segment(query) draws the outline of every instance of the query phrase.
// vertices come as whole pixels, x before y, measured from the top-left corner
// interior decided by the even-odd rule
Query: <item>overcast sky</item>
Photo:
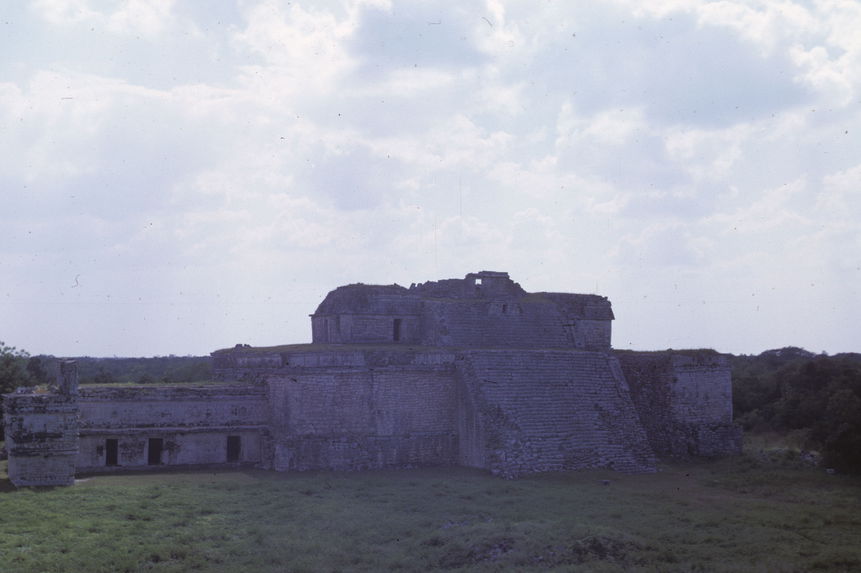
[[[305,1],[36,0],[0,4],[0,340],[35,354],[125,356],[204,354],[237,343],[269,345],[310,341],[310,315],[331,288],[354,282],[406,285],[483,270],[506,271],[527,290],[596,293],[610,297],[616,314],[613,341],[615,348],[652,349],[706,347],[741,354],[790,345],[831,353],[861,350],[861,7],[855,0],[703,2],[692,0],[418,2],[381,0]]]

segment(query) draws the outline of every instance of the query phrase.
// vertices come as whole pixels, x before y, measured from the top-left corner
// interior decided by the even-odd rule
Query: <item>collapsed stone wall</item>
[[[23,395],[7,394],[4,401],[5,432],[8,455],[8,476],[16,486],[42,486],[71,485],[74,481],[76,466],[75,461],[78,450],[78,417],[77,406],[73,398],[56,394],[29,394]]]
[[[38,392],[30,388],[4,396],[4,412],[6,447],[8,454],[7,472],[11,481],[17,486],[43,486],[72,485],[76,468],[75,459],[79,448],[77,392],[77,369],[74,361],[61,361],[58,366],[57,384],[55,388]]]
[[[631,390],[632,396],[641,420],[654,450],[658,454],[678,457],[697,456],[716,456],[736,454],[741,452],[741,429],[733,425],[731,371],[727,358],[713,351],[702,351],[683,354],[675,352],[635,352],[625,351],[616,353]]]
[[[610,302],[602,296],[565,293],[527,293],[505,273],[484,271],[468,275],[463,279],[450,279],[405,287],[356,284],[340,287],[330,292],[312,316],[312,341],[317,344],[345,343],[374,344],[384,343],[415,344],[437,347],[571,348],[609,351],[612,315]]]

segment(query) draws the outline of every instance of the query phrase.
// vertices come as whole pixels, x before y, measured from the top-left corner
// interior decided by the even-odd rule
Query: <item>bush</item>
[[[756,357],[739,357],[735,359],[733,376],[734,406],[737,419],[747,431],[770,431],[807,437],[803,447],[822,451],[825,465],[847,472],[861,472],[861,355],[817,356],[795,349],[782,355],[782,360],[773,350]]]

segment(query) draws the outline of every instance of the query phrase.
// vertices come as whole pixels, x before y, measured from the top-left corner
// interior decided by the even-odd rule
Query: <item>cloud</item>
[[[296,2],[274,0],[210,4],[195,2],[45,2],[9,11],[0,45],[7,56],[0,64],[0,188],[8,191],[0,217],[0,262],[5,280],[0,293],[0,321],[16,328],[6,338],[35,352],[71,347],[94,353],[184,352],[188,340],[198,353],[232,342],[275,343],[307,339],[306,315],[332,287],[352,281],[412,283],[484,269],[506,270],[529,290],[593,291],[613,297],[625,343],[648,348],[655,340],[747,350],[777,338],[749,320],[757,311],[778,330],[799,332],[799,322],[781,316],[781,309],[805,304],[805,319],[829,349],[842,346],[832,331],[849,332],[847,321],[826,308],[820,321],[812,309],[834,300],[856,314],[859,240],[855,186],[861,152],[861,117],[855,105],[861,71],[856,4],[851,2],[700,2],[524,3]],[[102,330],[77,332],[42,307]],[[734,338],[732,323],[744,322],[745,337]]]
[[[125,0],[111,10],[100,10],[87,0],[36,0],[32,5],[32,9],[48,22],[56,26],[66,26],[83,24],[106,29],[112,33],[122,35],[134,35],[138,34],[151,38],[159,36],[168,26],[172,16],[174,0]]]
[[[6,177],[19,180],[28,188],[23,194],[46,204],[49,212],[60,206],[72,207],[71,201],[86,202],[92,213],[114,218],[125,213],[135,214],[161,204],[170,193],[173,184],[218,154],[206,136],[210,128],[188,111],[197,102],[188,102],[172,93],[143,88],[120,81],[68,72],[37,72],[24,90],[13,86],[3,89],[0,96],[8,104],[4,121],[13,128],[0,142],[7,152],[16,156],[18,161],[6,163],[2,172]]]
[[[250,6],[244,16],[246,24],[243,29],[234,33],[232,39],[234,46],[259,58],[260,64],[244,66],[245,70],[243,83],[262,91],[269,91],[279,99],[306,93],[312,94],[331,89],[340,76],[350,70],[354,64],[353,59],[345,45],[354,28],[353,22],[346,18],[340,19],[326,10],[305,9],[298,3],[270,0]]]
[[[778,111],[805,100],[807,95],[794,80],[795,67],[784,51],[751,52],[745,40],[726,27],[699,20],[688,10],[661,16],[643,12],[638,18],[625,9],[557,8],[534,15],[531,28],[521,27],[525,46],[520,50],[528,63],[534,98],[555,94],[568,94],[576,108],[584,113],[641,106],[649,119],[663,123],[708,126],[724,126],[740,122],[768,111]],[[511,71],[520,72],[525,68],[518,66]]]
[[[822,187],[817,198],[816,210],[836,222],[857,224],[856,214],[861,213],[861,195],[858,188],[861,177],[861,163],[852,167],[825,176]]]
[[[358,13],[357,27],[349,45],[350,50],[360,63],[361,73],[372,77],[387,74],[394,70],[404,68],[421,68],[472,67],[480,64],[484,58],[473,41],[472,26],[483,20],[479,12],[468,10],[459,2],[438,2],[424,3],[399,2],[384,6],[364,6]]]
[[[674,222],[672,223],[658,223],[649,226],[637,235],[628,234],[620,240],[620,248],[615,254],[621,257],[621,264],[658,268],[682,266],[691,266],[702,263],[707,256],[712,246],[711,240],[695,232],[695,226]]]

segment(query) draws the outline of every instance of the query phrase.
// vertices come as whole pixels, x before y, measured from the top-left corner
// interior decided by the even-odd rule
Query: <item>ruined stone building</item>
[[[596,468],[636,472],[654,471],[657,456],[717,456],[740,451],[740,431],[732,425],[730,370],[726,358],[714,352],[615,352],[611,347],[612,308],[605,296],[525,291],[505,273],[484,271],[453,279],[402,287],[353,284],[332,290],[311,316],[313,343],[264,348],[242,346],[213,352],[214,369],[221,383],[195,386],[77,387],[73,363],[61,363],[61,382],[51,394],[17,393],[4,397],[10,479],[17,485],[70,484],[76,474],[169,466],[248,465],[280,471],[461,465],[480,468],[508,477],[534,472]]]

